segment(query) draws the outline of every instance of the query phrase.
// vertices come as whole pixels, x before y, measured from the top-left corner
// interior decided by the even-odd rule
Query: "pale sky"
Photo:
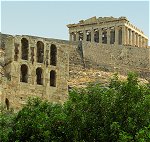
[[[104,17],[111,16],[115,17],[126,16],[131,23],[143,31],[145,35],[150,37],[149,34],[149,0],[143,1],[17,1],[9,0],[11,1],[3,0],[1,2],[1,24],[0,22],[1,32],[3,33],[15,35],[17,34],[22,35],[32,35],[51,38],[64,39],[68,40],[68,30],[66,25],[72,23],[76,23],[80,20],[89,18],[94,16],[99,17]]]

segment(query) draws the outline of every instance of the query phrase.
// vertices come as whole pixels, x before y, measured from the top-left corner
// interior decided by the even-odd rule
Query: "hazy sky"
[[[101,17],[113,16],[114,17],[126,16],[130,22],[139,28],[144,31],[147,36],[149,35],[149,1],[92,1],[10,1],[2,0],[1,5],[1,32],[4,33],[11,34],[16,35],[14,34],[19,34],[24,35],[22,34],[41,36],[53,38],[64,39],[68,39],[68,30],[66,25],[70,23],[76,23],[80,20],[89,18],[94,16]]]

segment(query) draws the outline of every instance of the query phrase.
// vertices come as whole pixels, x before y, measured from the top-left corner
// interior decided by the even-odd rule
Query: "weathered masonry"
[[[140,30],[129,22],[127,18],[125,17],[116,18],[112,17],[103,17],[95,18],[97,17],[92,17],[92,18],[85,20],[78,21],[80,22],[76,24],[70,24],[66,26],[69,28],[70,41],[85,41],[96,42],[102,44],[108,44],[123,45],[127,45],[139,47],[147,47],[148,45],[148,39],[141,30]]]
[[[1,65],[0,68],[0,92],[1,102],[6,105],[7,109],[11,107],[17,109],[21,107],[21,105],[26,103],[28,97],[41,97],[42,99],[46,99],[53,102],[58,102],[63,103],[67,99],[68,89],[67,80],[68,82],[69,64],[69,55],[67,49],[69,45],[68,43],[60,40],[49,39],[37,37],[22,35],[24,36],[13,36],[1,34],[0,60]]]
[[[85,67],[92,68],[96,68],[106,70],[104,71],[118,72],[122,74],[126,74],[130,71],[134,71],[139,73],[140,76],[146,78],[146,79],[150,79],[150,48],[148,45],[148,39],[141,30],[140,30],[134,26],[128,21],[126,17],[115,18],[113,17],[103,17],[95,18],[97,17],[93,17],[86,20],[82,20],[78,22],[80,23],[74,24],[70,24],[66,26],[69,28],[69,33],[70,41],[73,42],[75,41],[79,43],[78,50],[79,50],[82,57],[83,63]],[[72,53],[72,57],[73,59],[73,55]]]
[[[26,103],[28,97],[40,97],[49,101],[63,103],[67,99],[68,93],[68,78],[72,71],[78,72],[80,69],[87,68],[94,68],[107,71],[118,72],[122,74],[126,74],[130,71],[138,72],[140,76],[150,80],[150,48],[148,45],[148,39],[141,30],[130,24],[126,17],[117,18],[109,17],[98,18],[94,17],[86,20],[82,20],[77,24],[68,24],[70,39],[69,41],[46,38],[24,35],[19,35],[15,36],[3,34],[0,33],[0,101],[5,105],[7,109],[12,108],[18,110],[22,105]]]

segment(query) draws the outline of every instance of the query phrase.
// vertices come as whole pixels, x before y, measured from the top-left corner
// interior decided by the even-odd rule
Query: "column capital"
[[[119,30],[121,28],[118,26],[114,26],[115,31],[116,30]]]

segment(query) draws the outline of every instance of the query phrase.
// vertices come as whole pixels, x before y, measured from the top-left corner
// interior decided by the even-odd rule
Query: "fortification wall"
[[[139,73],[141,76],[149,79],[150,77],[150,48],[141,48],[137,47],[127,46],[118,45],[118,46],[103,44],[87,42],[83,42],[82,44],[82,48],[85,62],[86,67],[100,68],[105,70],[108,71],[116,71],[121,73],[122,74],[126,74],[130,71],[134,71]]]

